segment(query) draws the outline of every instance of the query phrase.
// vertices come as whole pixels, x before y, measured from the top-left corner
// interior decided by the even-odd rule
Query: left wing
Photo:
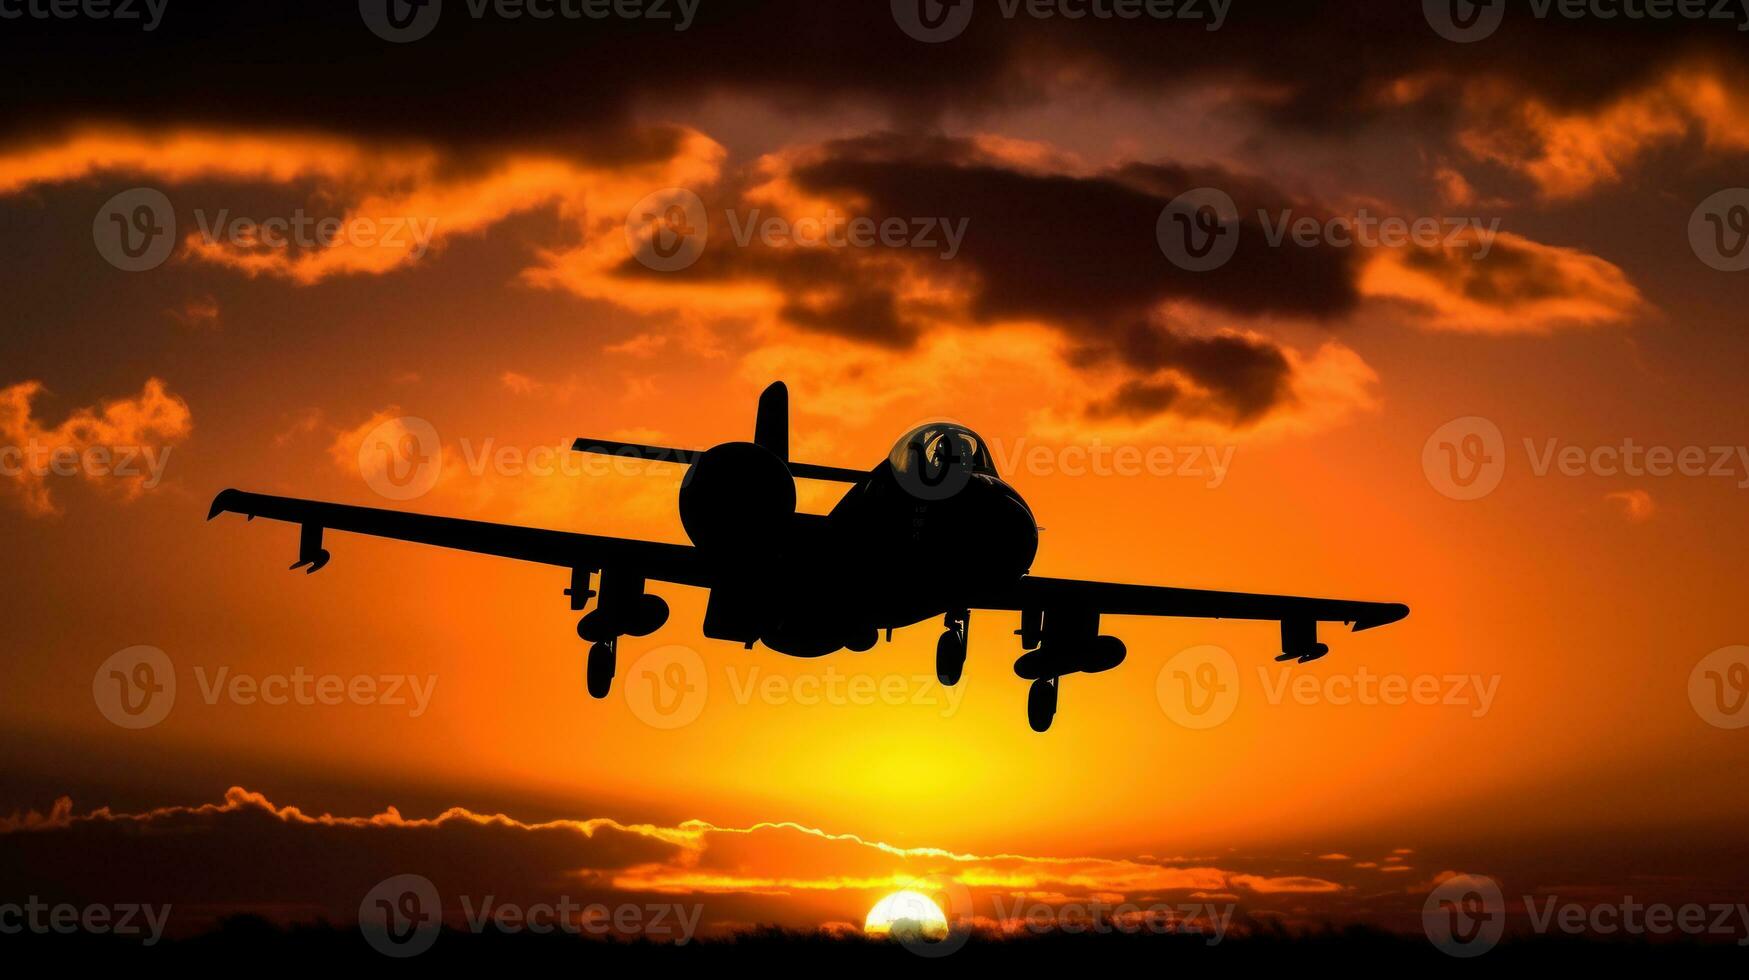
[[[304,525],[296,568],[304,567],[312,573],[327,564],[330,555],[321,546],[323,529],[332,529],[582,570],[614,569],[618,573],[694,586],[709,586],[705,566],[691,546],[583,534],[243,492],[228,488],[215,497],[207,519],[229,512]]]
[[[1083,617],[1098,614],[1276,621],[1282,623],[1283,659],[1311,660],[1323,655],[1328,649],[1316,641],[1316,625],[1321,622],[1341,622],[1358,631],[1394,623],[1408,616],[1409,608],[1403,604],[1134,585],[1030,576],[1025,576],[1011,589],[972,605],[977,608],[1065,613]]]

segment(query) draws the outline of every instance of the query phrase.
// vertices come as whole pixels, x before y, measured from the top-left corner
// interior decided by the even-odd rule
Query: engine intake
[[[690,468],[679,493],[679,516],[688,536],[700,549],[718,556],[756,557],[773,553],[775,540],[785,533],[796,510],[797,498],[795,480],[784,460],[754,443],[725,443],[706,451]]]

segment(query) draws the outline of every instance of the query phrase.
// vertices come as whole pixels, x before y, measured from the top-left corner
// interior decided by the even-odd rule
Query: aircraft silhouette
[[[941,616],[946,627],[937,644],[936,668],[942,684],[958,684],[965,663],[970,609],[1019,612],[1017,675],[1031,682],[1027,715],[1034,731],[1047,731],[1055,715],[1062,676],[1113,670],[1127,657],[1122,640],[1099,632],[1102,614],[1280,621],[1282,661],[1311,662],[1329,652],[1316,636],[1319,622],[1343,622],[1357,631],[1397,622],[1409,614],[1406,605],[1081,581],[1031,575],[1040,530],[1028,505],[996,472],[987,444],[968,428],[947,422],[922,425],[901,437],[887,458],[866,472],[790,461],[787,387],[777,381],[760,395],[753,442],[728,442],[700,452],[605,440],[577,439],[573,450],[688,465],[677,507],[691,546],[490,523],[226,490],[216,496],[207,519],[226,512],[302,524],[297,567],[315,573],[331,559],[322,545],[324,529],[372,535],[569,568],[571,610],[597,606],[580,619],[576,632],[588,643],[587,689],[598,700],[611,690],[619,636],[649,636],[670,618],[666,601],[645,591],[651,579],[709,590],[702,635],[801,658],[872,649],[884,632]],[[797,513],[797,478],[841,482],[851,487],[829,515]]]

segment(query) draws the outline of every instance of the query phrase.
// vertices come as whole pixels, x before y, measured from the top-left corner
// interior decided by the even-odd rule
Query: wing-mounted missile
[[[324,528],[318,525],[304,524],[300,533],[298,561],[289,567],[292,571],[304,567],[307,574],[312,574],[326,566],[331,559],[331,554],[321,546]]]

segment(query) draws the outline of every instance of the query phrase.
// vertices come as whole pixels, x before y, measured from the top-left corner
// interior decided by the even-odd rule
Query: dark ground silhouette
[[[1297,932],[1266,930],[1212,944],[1194,934],[1052,933],[1005,938],[975,935],[948,956],[922,957],[891,940],[765,928],[678,945],[602,939],[559,933],[472,933],[446,928],[428,951],[407,959],[390,959],[371,948],[357,929],[323,924],[282,927],[248,916],[228,919],[209,933],[142,946],[139,941],[106,936],[21,934],[6,936],[1,946],[15,963],[21,955],[53,956],[60,966],[93,963],[323,968],[350,966],[415,971],[473,966],[496,971],[527,968],[677,970],[718,968],[829,969],[836,973],[1010,969],[1031,973],[1045,970],[1231,968],[1302,970],[1320,965],[1339,971],[1381,965],[1450,972],[1495,968],[1500,965],[1567,971],[1606,964],[1615,969],[1740,969],[1749,951],[1730,943],[1652,942],[1636,939],[1602,941],[1571,937],[1508,938],[1473,962],[1450,958],[1419,935],[1403,935],[1357,926]]]

